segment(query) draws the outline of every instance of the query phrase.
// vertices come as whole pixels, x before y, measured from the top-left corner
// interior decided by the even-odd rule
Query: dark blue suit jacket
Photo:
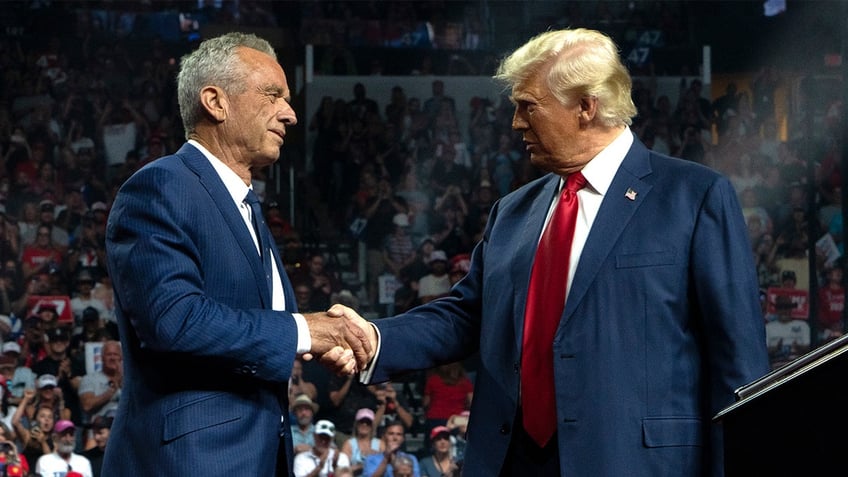
[[[280,423],[288,408],[286,387],[297,348],[297,329],[290,312],[272,312],[270,294],[253,240],[234,202],[210,163],[197,149],[187,143],[174,155],[162,157],[138,171],[121,187],[110,214],[106,233],[109,271],[113,281],[117,316],[121,335],[125,373],[122,394],[104,462],[104,476],[205,475],[273,476],[280,439],[284,439],[291,466],[291,439],[289,423]],[[278,255],[288,309],[296,303]]]
[[[747,233],[735,192],[728,180],[706,167],[655,154],[636,140],[616,173],[588,237],[554,341],[554,362],[559,450],[562,476],[678,476],[721,475],[721,435],[710,417],[734,400],[734,389],[768,372],[763,320],[758,300],[758,288]],[[474,250],[469,274],[454,287],[450,296],[418,307],[403,315],[376,321],[382,344],[372,381],[380,381],[404,371],[459,360],[479,349],[482,363],[476,377],[464,470],[464,476],[497,476],[505,459],[519,403],[519,375],[524,311],[532,262],[547,212],[560,178],[550,174],[506,196],[493,207],[483,239]],[[628,189],[638,192],[632,200],[626,196]],[[532,404],[533,396],[522,397]]]

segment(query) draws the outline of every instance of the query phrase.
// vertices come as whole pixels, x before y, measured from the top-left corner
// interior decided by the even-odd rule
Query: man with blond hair
[[[651,152],[629,128],[636,111],[631,96],[631,79],[611,38],[595,30],[576,29],[546,32],[530,40],[503,61],[495,77],[508,85],[515,108],[512,128],[522,134],[531,164],[549,173],[500,199],[492,208],[483,238],[473,251],[469,270],[448,295],[394,317],[359,323],[370,335],[376,354],[362,380],[376,383],[407,371],[460,360],[479,350],[481,365],[476,377],[463,470],[465,476],[702,476],[723,474],[721,433],[710,417],[734,400],[734,389],[768,372],[763,321],[759,306],[757,281],[741,209],[729,180],[703,166]]]

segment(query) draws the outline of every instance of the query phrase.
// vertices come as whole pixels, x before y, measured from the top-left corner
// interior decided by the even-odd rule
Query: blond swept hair
[[[598,31],[580,28],[551,31],[539,34],[520,47],[502,61],[494,78],[505,83],[510,89],[529,78],[539,70],[550,65],[547,75],[547,84],[554,96],[562,103],[568,105],[582,97],[594,97],[598,99],[598,119],[606,126],[630,125],[637,112],[631,96],[632,81],[628,71],[621,61],[617,47],[610,37]]]

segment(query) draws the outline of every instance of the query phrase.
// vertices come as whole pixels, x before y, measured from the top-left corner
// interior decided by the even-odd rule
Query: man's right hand
[[[369,335],[359,326],[351,320],[346,318],[346,313],[337,312],[332,315],[328,313],[313,313],[304,315],[309,329],[312,342],[312,347],[309,354],[303,357],[308,360],[312,357],[318,357],[324,365],[329,367],[339,374],[352,374],[358,370],[362,369],[367,365],[374,353]],[[341,306],[336,304],[334,308]]]

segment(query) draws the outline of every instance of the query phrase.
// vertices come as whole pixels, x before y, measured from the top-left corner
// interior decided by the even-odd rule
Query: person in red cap
[[[54,446],[54,452],[42,456],[37,460],[35,471],[42,476],[65,475],[71,471],[77,472],[84,477],[93,477],[90,461],[82,455],[74,453],[76,428],[72,421],[66,420],[60,420],[55,423],[52,435]]]
[[[452,438],[450,429],[445,426],[436,426],[431,430],[429,435],[432,448],[432,455],[421,459],[420,466],[422,476],[435,477],[458,475],[459,467],[452,454]]]

